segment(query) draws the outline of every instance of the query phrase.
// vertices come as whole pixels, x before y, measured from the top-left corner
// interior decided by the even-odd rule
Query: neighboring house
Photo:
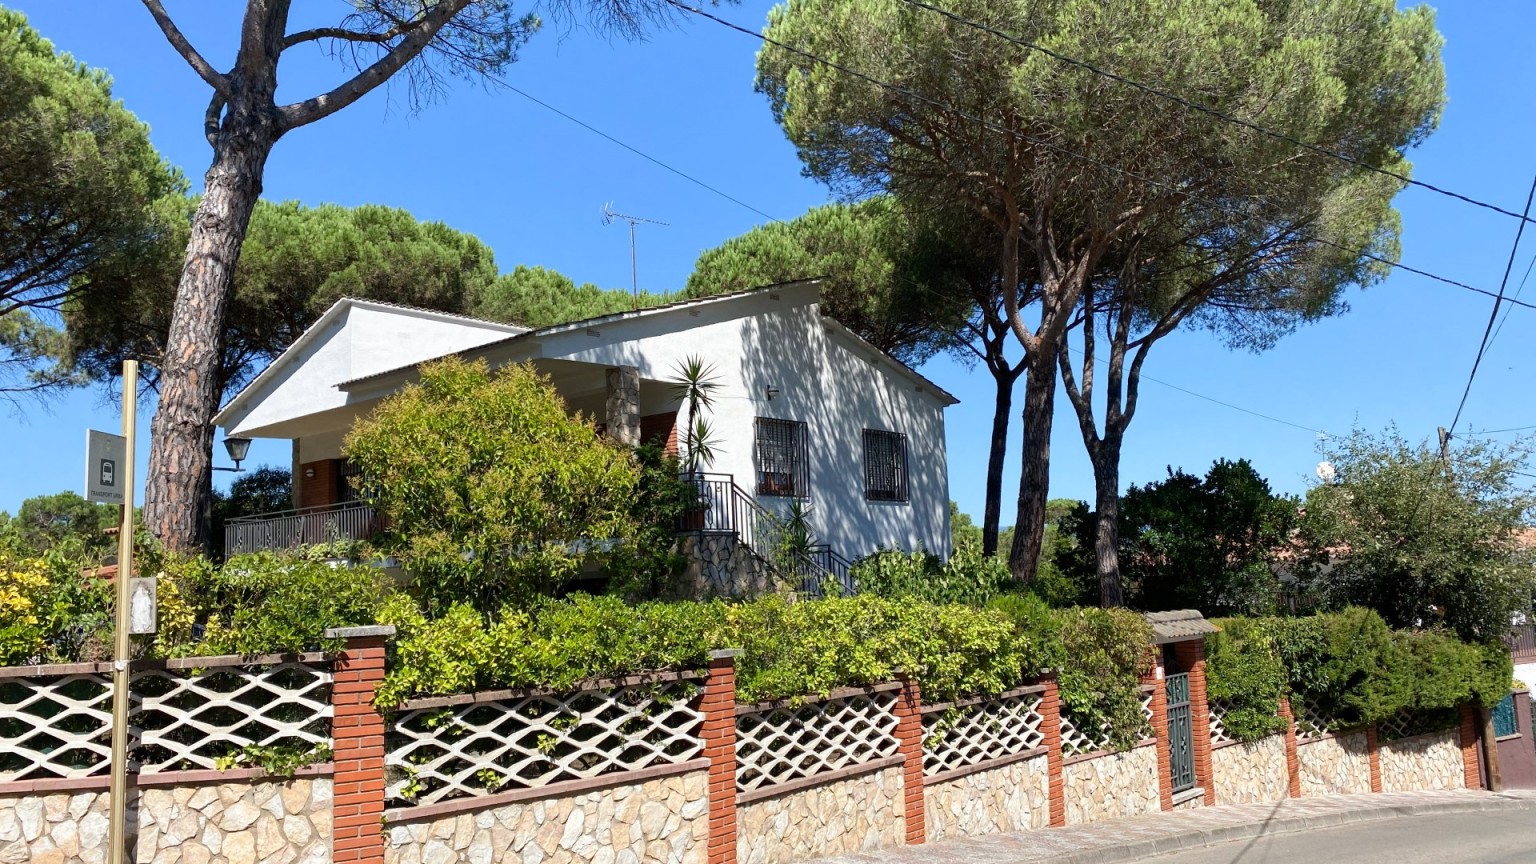
[[[689,550],[719,567],[739,569],[739,546],[766,558],[763,512],[784,515],[795,498],[806,503],[821,565],[837,572],[850,560],[885,547],[949,554],[949,507],[943,410],[958,400],[924,377],[875,348],[820,311],[816,282],[796,282],[532,330],[365,300],[341,299],[214,417],[227,436],[292,440],[295,512],[233,520],[227,527],[228,550],[290,546],[369,533],[373,514],[353,497],[341,440],[357,419],[417,377],[420,362],[453,354],[498,365],[527,361],[550,378],[571,409],[594,416],[612,436],[627,443],[658,440],[677,448],[679,404],[670,385],[683,359],[696,354],[714,367],[719,385],[710,415],[719,443],[703,489],[709,507]]]

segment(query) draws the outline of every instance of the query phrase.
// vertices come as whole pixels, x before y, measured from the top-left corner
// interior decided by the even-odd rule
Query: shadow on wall
[[[918,393],[917,384],[895,371],[896,363],[872,348],[848,351],[825,328],[816,306],[742,319],[741,376],[749,392],[757,396],[757,415],[807,423],[810,488],[807,501],[818,542],[830,543],[833,550],[853,561],[883,546],[911,550],[925,548],[943,555],[948,553],[948,495],[942,407],[932,394]],[[865,500],[864,429],[899,432],[906,435],[909,500],[901,502]],[[759,503],[781,515],[789,511],[790,499],[764,496]],[[737,478],[748,492],[756,492],[756,476]],[[765,398],[770,386],[779,391],[772,400]],[[747,429],[747,446],[751,447],[752,429]]]

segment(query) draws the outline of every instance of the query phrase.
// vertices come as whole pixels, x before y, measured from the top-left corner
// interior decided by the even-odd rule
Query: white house
[[[949,554],[948,493],[943,410],[957,400],[937,385],[872,346],[820,311],[816,282],[807,281],[688,301],[534,330],[364,300],[341,299],[215,416],[228,437],[291,439],[296,511],[231,523],[227,533],[231,548],[285,545],[366,531],[373,515],[351,497],[340,443],[355,419],[417,377],[420,362],[453,354],[498,365],[528,361],[549,377],[572,409],[596,417],[620,441],[661,440],[676,446],[679,403],[669,385],[684,358],[697,355],[713,366],[719,386],[710,417],[719,441],[706,485],[707,533],[733,533],[747,546],[759,541],[761,511],[783,514],[796,497],[805,503],[824,565],[857,558],[884,546]]]

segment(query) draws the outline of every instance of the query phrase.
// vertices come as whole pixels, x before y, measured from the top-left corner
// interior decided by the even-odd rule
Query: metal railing
[[[1525,659],[1536,659],[1536,624],[1530,623],[1514,625],[1506,641],[1510,651],[1516,658]]]
[[[853,594],[854,588],[850,575],[851,563],[825,544],[812,545],[794,554],[793,573],[781,573],[772,548],[784,526],[784,521],[761,506],[755,499],[736,484],[731,474],[691,473],[682,478],[695,488],[697,505],[683,516],[679,524],[679,531],[713,534],[733,535],[779,576],[792,584],[798,584],[802,592],[814,596],[822,596],[826,585],[835,583],[841,586],[845,594]]]
[[[365,540],[372,536],[378,526],[378,518],[374,509],[363,502],[347,502],[236,518],[225,522],[225,555],[232,555],[251,552],[288,550],[338,540]]]

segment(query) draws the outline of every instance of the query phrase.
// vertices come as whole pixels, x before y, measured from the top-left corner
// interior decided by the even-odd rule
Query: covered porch
[[[376,512],[361,499],[356,486],[359,469],[343,456],[343,441],[353,425],[393,392],[373,392],[364,385],[341,385],[348,399],[344,406],[253,429],[235,429],[230,432],[251,438],[285,439],[291,441],[292,503],[291,509],[230,519],[224,525],[225,555],[272,550],[288,550],[337,541],[368,540],[382,527]],[[549,378],[571,413],[593,419],[600,433],[629,446],[655,441],[676,454],[678,401],[669,382],[642,378],[636,366],[612,366],[561,359],[534,359],[531,365]]]

